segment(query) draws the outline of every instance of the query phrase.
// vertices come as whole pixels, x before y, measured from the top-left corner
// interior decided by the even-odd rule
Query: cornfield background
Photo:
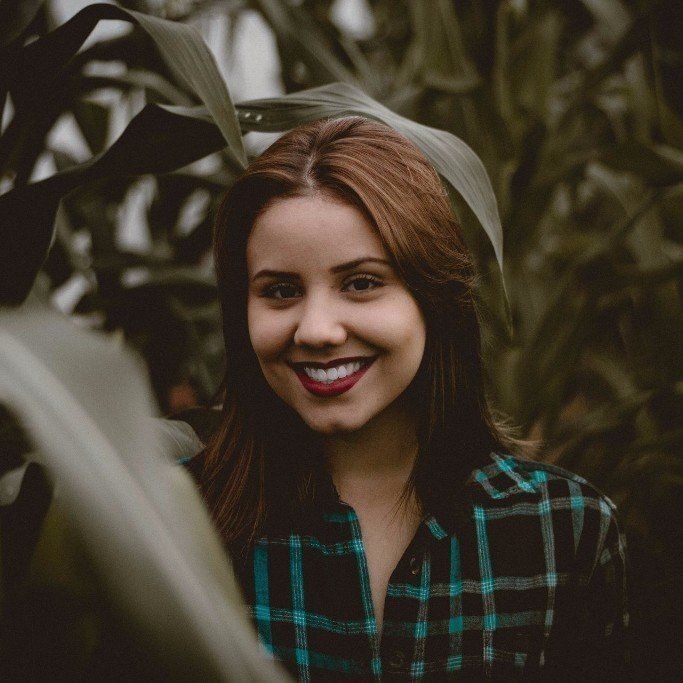
[[[681,221],[683,217],[681,2],[636,0],[127,0],[65,13],[66,2],[3,0],[0,4],[0,329],[6,376],[0,382],[0,501],[4,670],[21,677],[29,670],[69,678],[140,674],[153,680],[180,672],[236,672],[208,655],[185,661],[176,647],[187,647],[187,632],[126,620],[135,601],[93,556],[108,544],[106,521],[94,533],[85,521],[93,504],[76,481],[61,484],[63,460],[40,459],[39,451],[75,450],[47,429],[51,407],[63,397],[98,418],[114,444],[146,412],[168,415],[210,403],[221,376],[222,338],[210,254],[211,227],[217,200],[241,168],[279,132],[310,118],[354,111],[395,123],[423,143],[426,135],[414,122],[452,133],[473,148],[484,167],[465,154],[464,167],[447,161],[438,169],[453,187],[452,198],[481,273],[480,304],[486,323],[485,349],[494,404],[527,436],[543,441],[539,456],[585,476],[616,501],[629,546],[633,661],[640,676],[662,681],[675,674],[680,624],[676,602],[681,565],[678,511],[682,485]],[[211,544],[210,530],[191,492],[180,482],[181,494]],[[464,175],[474,176],[485,197],[477,201],[457,190]],[[142,441],[119,442],[130,471]],[[462,151],[456,138],[439,138],[432,153]],[[112,388],[148,374],[153,398],[141,379],[130,394]],[[176,421],[171,440],[177,449],[192,442]],[[187,534],[175,540],[192,556],[191,525],[177,517]],[[94,463],[98,456],[89,432],[80,445]],[[53,384],[35,379],[38,359],[51,373]],[[181,516],[177,502],[158,499],[154,504]],[[142,647],[140,632],[159,636],[155,648]],[[141,469],[135,475],[151,486],[156,479]],[[228,575],[221,590],[235,596]],[[488,196],[485,168],[497,202]]]

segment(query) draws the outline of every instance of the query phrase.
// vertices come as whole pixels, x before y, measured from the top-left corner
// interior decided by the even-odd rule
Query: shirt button
[[[422,564],[421,558],[416,556],[411,557],[409,565],[411,574],[415,575],[419,574],[421,570]]]
[[[402,651],[396,650],[390,654],[388,659],[388,663],[391,668],[399,668],[403,666],[405,661],[405,656]]]

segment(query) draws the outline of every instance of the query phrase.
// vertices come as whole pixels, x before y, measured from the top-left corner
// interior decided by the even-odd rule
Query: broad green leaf
[[[420,2],[409,3],[408,7],[411,13],[416,38],[415,39],[421,65],[421,80],[428,87],[456,94],[469,91],[478,86],[480,82],[476,69],[469,59],[463,43],[458,19],[453,3],[448,0],[424,0]]]
[[[105,146],[110,119],[111,111],[108,107],[93,101],[83,100],[75,101],[72,107],[72,112],[77,124],[81,131],[90,149],[91,153],[98,154],[102,152]]]
[[[191,25],[163,20],[136,12],[130,11],[131,15],[152,37],[165,60],[181,81],[197,94],[204,104],[227,142],[230,151],[237,165],[246,166],[246,156],[243,145],[240,128],[227,87],[219,71],[214,58],[198,32]]]
[[[188,108],[159,105],[147,105],[129,124],[122,135],[109,149],[85,163],[54,175],[42,181],[17,188],[0,197],[0,243],[3,247],[0,257],[0,303],[17,304],[23,300],[45,258],[52,239],[55,214],[61,197],[84,183],[106,178],[132,176],[150,173],[165,173],[184,166],[224,147],[224,138],[203,107]]]
[[[474,151],[463,141],[451,133],[414,122],[393,112],[355,87],[341,82],[273,98],[237,103],[240,122],[245,130],[268,131],[284,131],[302,123],[325,117],[352,115],[363,115],[390,125],[409,139],[421,150],[439,173],[445,178],[471,209],[485,231],[492,245],[501,273],[503,268],[503,233],[496,199],[485,167]]]
[[[66,66],[100,19],[121,19],[137,23],[151,36],[164,59],[182,83],[197,95],[220,131],[222,144],[217,146],[213,126],[198,118],[192,121],[192,115],[179,114],[190,124],[190,130],[166,125],[175,114],[148,108],[129,125],[125,135],[106,152],[87,163],[35,185],[21,186],[0,198],[0,244],[6,245],[1,256],[0,302],[15,304],[22,301],[47,253],[52,236],[52,224],[59,199],[72,189],[88,181],[113,175],[133,175],[174,170],[228,144],[226,153],[234,171],[243,170],[246,160],[240,130],[229,94],[212,55],[197,30],[188,25],[162,20],[107,4],[95,4],[85,8],[66,23],[22,49],[13,63],[7,65],[2,82],[26,105],[27,97],[39,105],[38,94],[54,92],[54,80],[59,81]]]
[[[168,458],[174,462],[178,462],[185,458],[194,456],[204,448],[204,445],[192,428],[189,424],[180,420],[162,419],[157,418],[155,421],[159,440],[164,452]]]
[[[315,22],[311,21],[304,10],[283,0],[254,0],[255,5],[267,21],[286,50],[286,58],[300,57],[313,72],[313,77],[317,82],[334,80],[358,85],[358,80],[354,75],[335,55],[326,37]]]
[[[115,76],[85,76],[80,79],[81,92],[90,92],[98,88],[114,88],[126,91],[135,88],[144,89],[149,101],[157,102],[159,98],[165,103],[182,106],[193,106],[193,102],[190,97],[158,73],[143,69],[130,68],[125,73]]]
[[[557,76],[558,58],[561,48],[563,26],[561,13],[551,6],[531,22],[523,33],[518,36],[511,47],[511,61],[507,64],[499,64],[499,68],[505,69],[513,87],[516,103],[521,113],[534,113],[540,121],[547,117],[548,103],[553,83]]]
[[[38,272],[45,259],[53,238],[53,227],[57,208],[60,198],[73,185],[70,174],[67,172],[61,176],[9,192],[0,197],[0,301],[0,305],[15,305],[23,301],[31,287]]]
[[[223,141],[219,130],[202,107],[186,107],[151,104],[145,107],[129,124],[122,134],[105,152],[84,165],[89,174],[86,180],[121,175],[139,175],[145,173],[165,173],[179,168],[222,148]]]
[[[98,3],[86,7],[65,23],[25,48],[19,54],[15,63],[7,65],[5,80],[11,91],[39,93],[54,91],[54,79],[59,79],[65,64],[73,57],[100,20],[107,19],[117,19],[135,23],[150,35],[163,58],[180,82],[198,97],[203,102],[227,143],[229,152],[235,165],[244,167],[246,160],[239,127],[228,89],[219,71],[214,58],[198,31],[190,25],[161,19],[108,4]]]
[[[261,656],[224,551],[204,505],[187,473],[172,460],[185,450],[190,456],[199,446],[185,428],[169,422],[160,429],[155,421],[150,389],[138,359],[100,335],[76,327],[63,316],[30,300],[17,310],[0,312],[0,399],[18,416],[36,446],[35,459],[52,475],[64,507],[83,536],[91,556],[116,602],[157,651],[170,650],[204,680],[282,681],[282,674]]]

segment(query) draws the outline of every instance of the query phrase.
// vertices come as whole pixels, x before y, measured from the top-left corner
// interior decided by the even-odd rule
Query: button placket
[[[418,577],[423,571],[423,567],[428,555],[425,536],[426,528],[422,525],[411,542],[390,580],[390,585],[406,583],[415,585],[417,579],[409,577]],[[388,675],[403,677],[411,665],[414,643],[408,642],[403,638],[394,638],[385,633],[381,640],[381,655],[382,661]],[[392,621],[405,621],[410,619],[405,613],[406,604],[401,598],[389,596],[386,605],[384,620],[385,624]],[[413,600],[407,604],[415,605]]]

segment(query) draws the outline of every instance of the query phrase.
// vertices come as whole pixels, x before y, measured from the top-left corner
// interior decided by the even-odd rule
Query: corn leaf
[[[76,327],[63,316],[30,300],[20,309],[0,312],[0,397],[20,419],[37,448],[33,457],[51,474],[61,499],[86,543],[89,554],[117,601],[157,651],[170,651],[201,680],[283,680],[279,671],[259,655],[256,639],[242,607],[239,591],[214,528],[189,476],[170,458],[186,448],[196,449],[188,434],[167,423],[162,434],[150,417],[154,410],[149,386],[141,370],[140,361],[104,337]]]
[[[467,55],[463,42],[457,15],[453,4],[447,0],[425,0],[417,3],[410,3],[409,7],[416,36],[415,40],[421,67],[421,80],[427,87],[457,94],[469,91],[479,86],[481,81],[474,66]]]
[[[114,177],[134,176],[149,173],[165,173],[179,168],[223,147],[225,140],[203,106],[190,108],[159,105],[147,105],[129,124],[118,140],[106,151],[85,163],[68,169],[36,183],[16,188],[0,197],[0,243],[3,247],[0,257],[0,303],[15,305],[23,301],[47,255],[53,236],[55,214],[61,197],[77,187],[91,181]]]
[[[280,42],[286,49],[287,57],[291,59],[301,58],[313,72],[313,76],[319,81],[335,80],[354,84],[358,84],[358,79],[335,55],[327,38],[316,23],[310,19],[307,13],[300,8],[282,0],[254,0],[254,4],[272,27]]]
[[[14,93],[29,94],[38,99],[54,91],[54,79],[58,79],[69,60],[73,57],[100,20],[116,19],[136,23],[151,37],[164,60],[183,86],[195,94],[206,107],[224,137],[234,164],[243,167],[246,161],[240,130],[228,89],[219,71],[214,58],[198,31],[190,25],[161,19],[108,4],[98,3],[86,7],[68,21],[23,49],[13,62],[3,66],[5,85]]]

